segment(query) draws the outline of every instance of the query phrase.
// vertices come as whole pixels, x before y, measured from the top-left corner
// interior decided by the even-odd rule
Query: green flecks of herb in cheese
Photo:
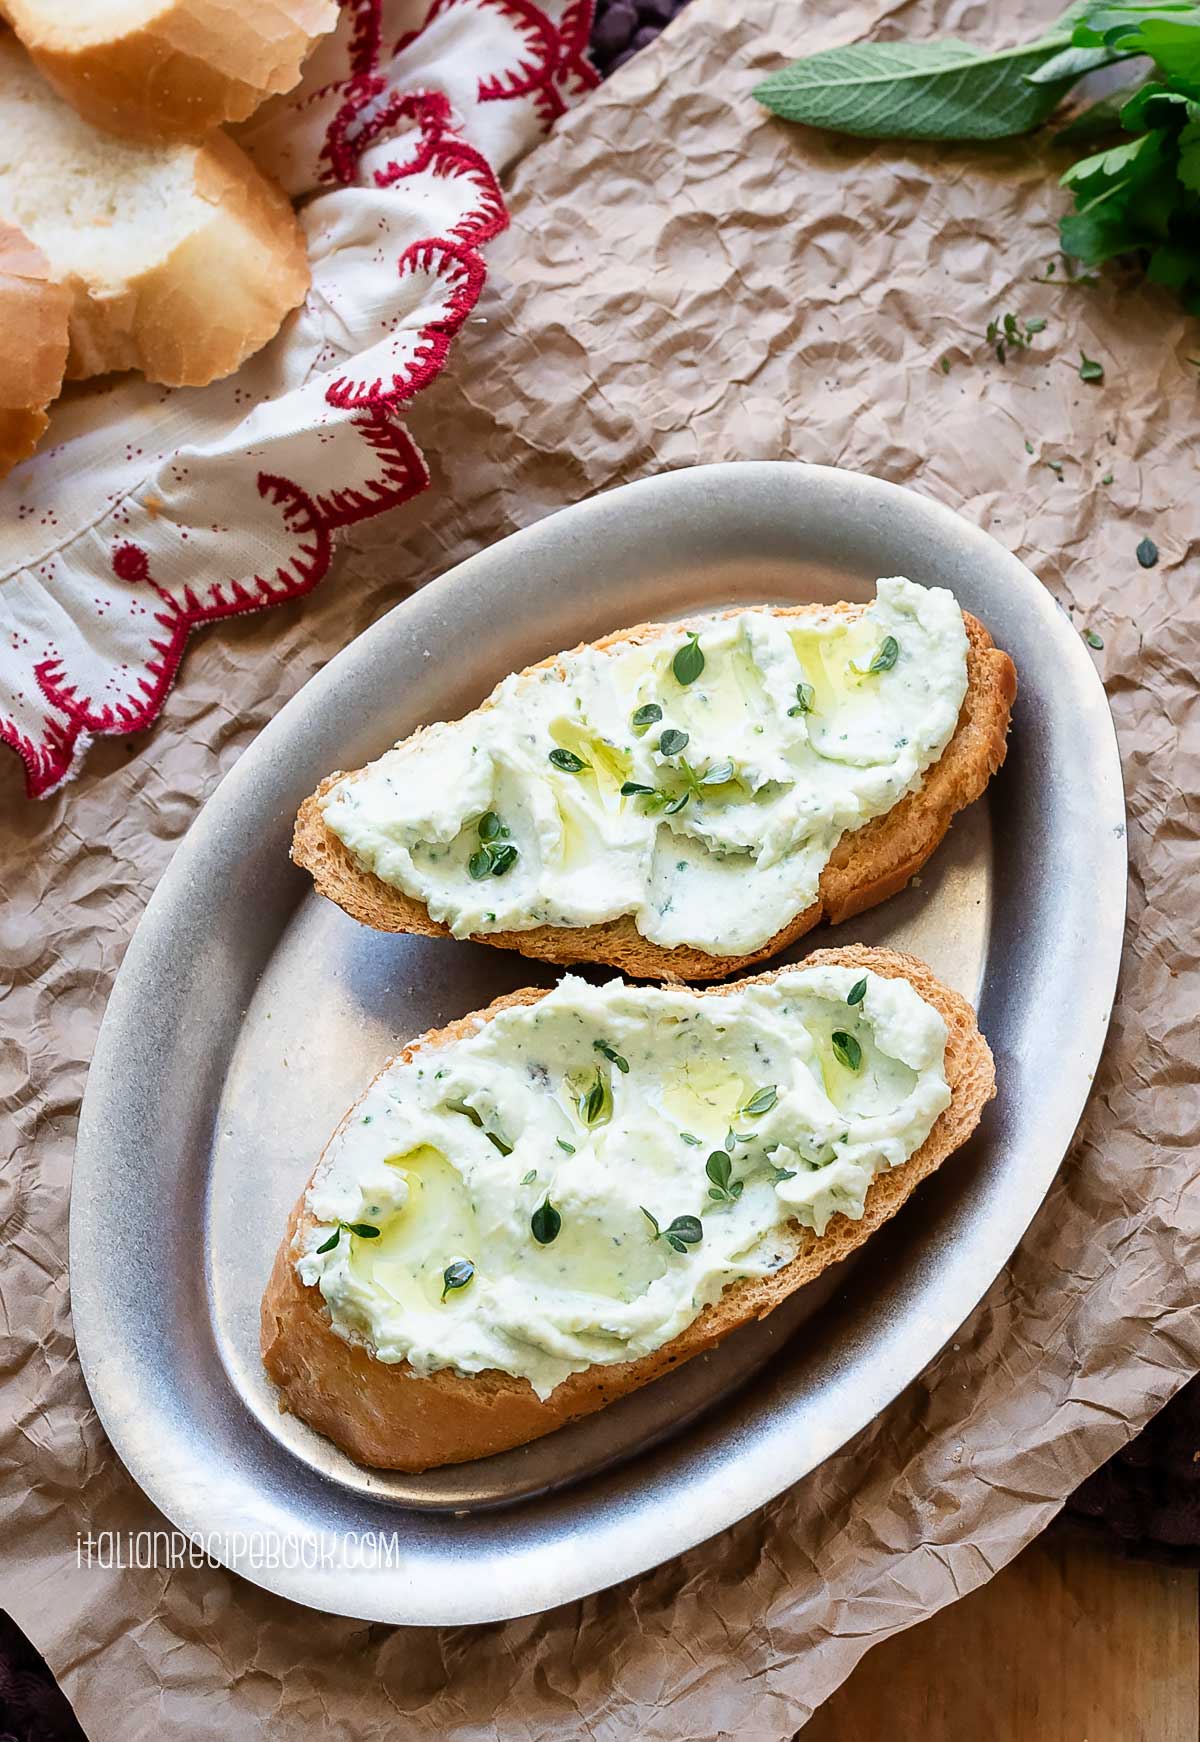
[[[687,641],[676,653],[672,661],[672,670],[677,682],[682,686],[687,686],[696,680],[704,670],[705,658],[696,633],[689,632]]]
[[[653,1239],[663,1239],[676,1253],[685,1254],[689,1245],[699,1244],[703,1237],[703,1225],[698,1217],[690,1215],[676,1217],[666,1228],[661,1228],[657,1220],[650,1211],[643,1206],[638,1206],[650,1225]]]
[[[796,687],[796,703],[786,711],[789,717],[806,715],[812,711],[815,699],[815,688],[811,683],[801,681]]]
[[[835,1057],[846,1069],[856,1072],[860,1069],[862,1062],[862,1051],[860,1043],[854,1036],[843,1031],[834,1031],[831,1037],[831,1044]]]
[[[467,1259],[459,1259],[451,1262],[443,1272],[443,1287],[440,1301],[445,1302],[449,1293],[465,1288],[474,1277],[475,1269],[473,1262]]]
[[[600,1053],[614,1065],[623,1074],[628,1074],[630,1068],[627,1060],[621,1055],[607,1042],[599,1039],[593,1042],[594,1049]]]
[[[588,769],[590,765],[576,754],[568,749],[557,747],[549,752],[548,759],[555,768],[563,772],[571,774],[577,774]]]
[[[542,1246],[550,1244],[557,1238],[563,1221],[560,1214],[547,1197],[532,1214],[530,1225],[534,1239]]]
[[[772,1178],[774,1184],[796,1177],[796,1170],[783,1168],[768,1164]]]
[[[652,702],[643,705],[636,709],[631,717],[632,728],[636,735],[641,736],[653,725],[661,721],[663,714],[662,708],[659,704]]]
[[[711,1182],[708,1192],[709,1199],[719,1202],[736,1202],[744,1190],[743,1181],[731,1179],[731,1157],[722,1149],[710,1153],[706,1163],[706,1175]]]

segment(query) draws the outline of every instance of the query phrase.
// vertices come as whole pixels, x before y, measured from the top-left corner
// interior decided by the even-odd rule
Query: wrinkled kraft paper
[[[1200,469],[1196,439],[1199,334],[1163,295],[1116,275],[1095,289],[1032,284],[1055,250],[1054,159],[1037,140],[982,150],[876,146],[800,133],[770,119],[747,96],[754,78],[786,56],[861,34],[991,29],[983,5],[696,0],[663,38],[559,126],[517,173],[514,226],[495,257],[509,282],[485,299],[453,365],[418,406],[422,446],[443,459],[431,493],[393,519],[360,528],[348,559],[309,601],[198,638],[158,727],[140,741],[99,745],[79,782],[42,808],[23,801],[16,760],[0,764],[0,950],[15,979],[3,1001],[0,1095],[13,1135],[0,1189],[6,1353],[0,1373],[5,1601],[60,1675],[93,1742],[210,1737],[337,1738],[782,1738],[797,1729],[873,1644],[981,1584],[1049,1522],[1072,1487],[1123,1443],[1200,1363],[1199,1276],[1200,975],[1194,929],[1200,777]],[[471,1631],[394,1631],[301,1611],[222,1571],[76,1571],[76,1531],[156,1522],[99,1433],[74,1359],[66,1273],[67,1200],[75,1113],[100,1016],[125,943],[173,847],[223,772],[308,675],[398,598],[486,542],[582,496],[666,466],[745,457],[798,457],[870,471],[954,505],[1019,554],[1105,646],[1096,656],[1118,722],[1129,801],[1130,912],[1122,981],[1097,1086],[1055,1188],[1012,1262],[944,1355],[838,1457],[738,1528],[637,1581],[545,1616]],[[981,342],[988,318],[1007,309],[1048,319],[1033,351],[999,367]],[[1013,38],[1054,11],[1025,0],[1004,21]],[[1103,388],[1078,381],[1080,347],[1106,366]],[[1071,1012],[1068,986],[1045,1018],[1047,1047]],[[1144,533],[1159,544],[1159,566],[1143,572],[1133,554]]]

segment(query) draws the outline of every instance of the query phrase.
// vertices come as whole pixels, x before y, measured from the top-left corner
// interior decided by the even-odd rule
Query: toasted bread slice
[[[606,962],[633,976],[671,980],[703,980],[738,972],[779,952],[825,919],[837,924],[899,892],[938,846],[956,813],[977,799],[1003,761],[1017,674],[1009,656],[995,647],[984,625],[964,612],[968,640],[967,690],[955,731],[936,763],[927,768],[919,788],[905,796],[890,812],[841,837],[820,879],[818,900],[796,916],[762,947],[739,956],[718,956],[690,946],[665,948],[645,940],[630,916],[576,929],[548,926],[475,935],[473,940],[561,964]],[[300,806],[294,832],[292,860],[312,873],[317,890],[359,921],[378,930],[449,937],[449,927],[430,918],[424,903],[359,867],[344,844],[326,825],[318,801],[344,775],[335,772]],[[602,649],[659,635],[663,625],[645,624],[604,637],[596,645]],[[833,608],[850,619],[864,614],[864,605],[842,604]],[[779,608],[779,617],[800,616],[807,608]],[[562,655],[530,669],[556,665]]]
[[[227,0],[88,0],[85,6],[67,0],[1,0],[0,16],[6,16],[45,76],[78,113],[94,125],[127,138],[148,142],[199,138],[217,124],[247,118],[267,96],[289,90],[298,82],[305,57],[317,39],[334,27],[338,14],[337,0],[258,0],[246,7]]]
[[[310,279],[303,236],[287,198],[257,171],[242,151],[218,131],[199,145],[139,146],[99,133],[56,95],[12,36],[0,32],[0,219],[23,231],[45,256],[52,277],[66,287],[71,299],[68,377],[77,378],[133,368],[166,385],[202,385],[228,374],[275,334],[286,312],[302,300]]]
[[[70,292],[52,279],[46,258],[21,231],[0,222],[0,331],[5,337],[0,353],[0,478],[33,452],[48,423],[46,407],[59,395],[67,359]]]
[[[541,1401],[527,1380],[493,1370],[468,1378],[449,1370],[418,1376],[407,1363],[381,1363],[363,1346],[334,1333],[320,1290],[299,1281],[293,1247],[314,1224],[301,1195],[279,1249],[262,1304],[261,1343],[265,1366],[280,1390],[280,1407],[303,1418],[360,1464],[414,1472],[494,1454],[538,1438],[629,1393],[715,1345],[736,1328],[765,1316],[807,1282],[861,1246],[973,1132],[996,1089],[992,1056],[966,1000],[938,982],[927,967],[913,957],[882,949],[853,946],[813,953],[805,966],[841,965],[905,980],[944,1017],[948,1033],[944,1068],[952,1099],[919,1149],[903,1164],[875,1176],[868,1189],[861,1221],[834,1214],[823,1236],[796,1225],[797,1251],[785,1266],[765,1277],[735,1281],[680,1334],[640,1360],[596,1366],[572,1375]],[[398,1055],[403,1062],[469,1035],[508,1006],[536,1004],[546,991],[526,988],[414,1041]],[[698,989],[694,996],[720,998],[743,983]],[[773,970],[757,978],[766,983],[787,970]]]

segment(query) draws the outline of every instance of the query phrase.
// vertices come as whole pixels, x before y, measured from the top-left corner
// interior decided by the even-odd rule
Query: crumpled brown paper
[[[94,1742],[243,1737],[436,1738],[782,1738],[797,1728],[873,1644],[985,1581],[1053,1517],[1065,1494],[1134,1432],[1200,1362],[1200,1204],[1195,1146],[1200,1119],[1200,979],[1194,933],[1200,743],[1195,673],[1200,636],[1200,385],[1184,358],[1200,353],[1200,333],[1163,294],[1116,274],[1088,288],[1032,284],[1055,250],[1054,157],[1039,139],[986,149],[879,146],[806,134],[769,119],[748,96],[754,78],[785,57],[869,32],[974,36],[992,27],[984,5],[774,0],[695,0],[675,26],[563,123],[517,174],[514,227],[494,257],[512,283],[483,303],[452,371],[421,400],[419,436],[443,466],[430,494],[394,520],[360,528],[348,561],[310,600],[199,638],[158,727],[142,741],[100,745],[80,782],[43,809],[24,803],[15,763],[0,765],[0,957],[14,978],[3,1001],[0,1102],[14,1132],[0,1187],[0,1299],[9,1340],[0,1373],[5,1601],[56,1669]],[[123,947],[172,848],[221,774],[310,672],[402,595],[482,544],[575,498],[667,465],[788,455],[871,471],[955,505],[1017,551],[1106,646],[1096,656],[1116,714],[1129,795],[1130,913],[1122,980],[1096,1089],[1058,1182],[1013,1261],[953,1343],[918,1381],[839,1456],[738,1528],[635,1582],[548,1615],[475,1630],[390,1630],[301,1611],[228,1574],[76,1571],[76,1531],[156,1522],[98,1432],[73,1356],[66,1277],[67,1192],[76,1109],[95,1032]],[[988,318],[1007,309],[1048,320],[1032,351],[1000,367],[982,344]],[[1014,41],[1055,9],[1022,0],[1002,26]],[[1069,987],[1045,1015],[1046,1047],[1071,1013]],[[1103,387],[1079,382],[1079,348],[1105,364]],[[1149,533],[1162,557],[1143,572],[1134,548]]]

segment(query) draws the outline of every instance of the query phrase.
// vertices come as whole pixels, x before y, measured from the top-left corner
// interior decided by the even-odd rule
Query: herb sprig
[[[1081,0],[1036,42],[985,54],[957,41],[863,43],[821,51],[773,73],[754,90],[758,99],[786,120],[872,138],[985,141],[1025,133],[1045,123],[1075,83],[1092,70],[1145,56],[1153,63],[1150,75],[1102,98],[1059,132],[1064,145],[1090,144],[1061,177],[1075,204],[1059,223],[1064,255],[1094,269],[1121,255],[1137,254],[1150,280],[1174,291],[1190,313],[1200,313],[1200,2],[1194,0],[1106,4],[1101,0]],[[1007,315],[989,325],[988,338],[1001,362],[1037,328]],[[1100,382],[1085,356],[1080,365],[1081,380]]]
[[[638,1206],[650,1225],[655,1240],[662,1238],[676,1253],[685,1254],[689,1246],[699,1244],[703,1238],[703,1226],[700,1219],[693,1215],[676,1216],[666,1228],[662,1228],[652,1213],[643,1206]]]
[[[480,817],[477,824],[477,834],[481,845],[468,859],[468,873],[473,880],[480,881],[490,876],[499,877],[509,871],[518,858],[519,850],[510,838],[510,831],[494,811],[489,810]]]

